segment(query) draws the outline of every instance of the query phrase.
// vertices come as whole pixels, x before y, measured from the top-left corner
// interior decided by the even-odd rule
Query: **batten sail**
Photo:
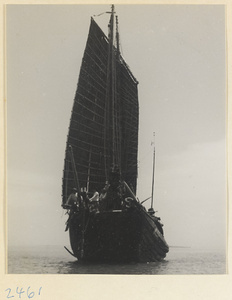
[[[71,193],[72,188],[77,186],[75,175],[75,168],[78,175],[78,183],[80,187],[95,188],[101,191],[107,179],[112,163],[119,167],[122,180],[125,180],[136,192],[137,170],[138,126],[138,101],[137,82],[124,60],[115,47],[111,42],[110,38],[106,36],[97,24],[92,17],[88,37],[80,71],[78,84],[73,106],[66,147],[65,159],[63,175],[63,185],[62,189],[63,199],[63,203],[67,200],[67,196]],[[73,153],[73,160],[70,151],[70,145]],[[108,88],[113,86],[113,90]]]

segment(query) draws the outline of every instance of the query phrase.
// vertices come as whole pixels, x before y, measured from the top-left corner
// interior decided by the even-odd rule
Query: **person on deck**
[[[99,210],[99,194],[96,189],[93,189],[93,195],[90,199],[89,197],[90,208],[90,212],[98,212]]]
[[[155,212],[153,208],[149,208],[148,211],[149,215],[151,216],[155,223],[158,229],[161,233],[163,236],[163,224],[160,222],[160,218],[155,216]]]
[[[77,190],[78,189],[74,188],[73,187],[72,192],[69,196],[66,202],[63,206],[63,208],[68,209],[69,209],[69,213],[68,211],[69,217],[66,223],[66,227],[65,231],[67,231],[69,227],[71,221],[76,212],[80,211],[79,210],[79,205],[80,203]]]
[[[149,215],[154,216],[155,212],[153,208],[149,208],[148,211]]]
[[[99,197],[99,200],[100,202],[106,198],[107,194],[108,191],[110,186],[107,180],[104,187],[105,188],[103,188]]]
[[[78,189],[74,188],[73,187],[72,192],[69,196],[66,202],[63,206],[65,208],[74,209],[74,210],[79,208],[79,202],[77,190]]]

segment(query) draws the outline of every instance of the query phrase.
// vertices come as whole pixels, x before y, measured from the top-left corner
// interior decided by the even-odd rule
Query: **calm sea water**
[[[189,248],[182,248],[170,247],[170,251],[165,260],[161,262],[143,263],[119,264],[80,264],[61,246],[41,246],[37,247],[26,247],[10,248],[8,255],[8,273],[11,274],[160,274],[226,274],[226,257],[224,253],[196,250]]]

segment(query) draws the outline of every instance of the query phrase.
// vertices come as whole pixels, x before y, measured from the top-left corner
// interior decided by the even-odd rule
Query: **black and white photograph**
[[[224,275],[228,274],[227,261],[227,67],[226,5],[178,4],[105,4],[53,5],[7,4],[5,10],[6,74],[7,176],[6,193],[7,251],[7,274],[178,275]],[[38,286],[37,295],[43,292]]]

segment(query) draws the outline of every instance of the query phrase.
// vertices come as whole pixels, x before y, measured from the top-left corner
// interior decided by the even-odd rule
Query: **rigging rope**
[[[106,12],[108,11],[101,13],[97,15],[93,15],[94,17],[98,17],[104,14],[110,13],[112,12]]]

